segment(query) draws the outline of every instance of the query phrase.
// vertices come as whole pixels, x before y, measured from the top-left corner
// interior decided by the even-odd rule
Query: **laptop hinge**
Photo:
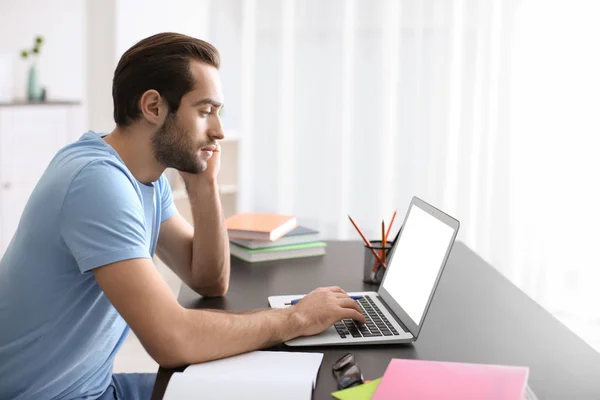
[[[397,316],[394,311],[390,308],[382,298],[382,297],[377,294],[376,296],[377,298],[384,306],[397,323],[399,324],[406,333],[408,333],[412,334],[405,325]]]

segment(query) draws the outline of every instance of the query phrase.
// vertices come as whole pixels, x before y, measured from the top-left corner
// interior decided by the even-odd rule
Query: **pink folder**
[[[445,362],[399,359],[392,359],[386,370],[377,390],[371,400],[411,399],[428,400],[442,399],[479,400],[523,400],[529,372],[529,368],[524,367]]]

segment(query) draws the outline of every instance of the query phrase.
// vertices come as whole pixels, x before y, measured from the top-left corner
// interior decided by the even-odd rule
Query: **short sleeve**
[[[160,177],[159,181],[161,212],[161,222],[163,222],[174,216],[177,210],[176,209],[173,199],[170,185],[165,175],[164,174]]]
[[[134,185],[128,176],[117,163],[109,160],[98,160],[86,165],[72,181],[66,193],[60,217],[60,233],[66,245],[76,260],[80,270],[83,273],[104,265],[132,258],[151,258],[145,234],[145,219],[142,203]]]

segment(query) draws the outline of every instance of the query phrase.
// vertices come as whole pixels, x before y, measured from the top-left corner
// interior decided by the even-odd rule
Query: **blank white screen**
[[[383,286],[392,297],[407,313],[416,324],[420,325],[426,306],[454,232],[453,228],[416,206],[413,205],[405,222],[402,233],[387,272]]]

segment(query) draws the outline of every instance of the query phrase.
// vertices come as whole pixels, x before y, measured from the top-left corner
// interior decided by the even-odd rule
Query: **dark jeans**
[[[156,378],[156,374],[148,373],[132,373],[130,374],[114,374],[110,384],[106,391],[102,394],[98,400],[150,400],[153,388]]]

